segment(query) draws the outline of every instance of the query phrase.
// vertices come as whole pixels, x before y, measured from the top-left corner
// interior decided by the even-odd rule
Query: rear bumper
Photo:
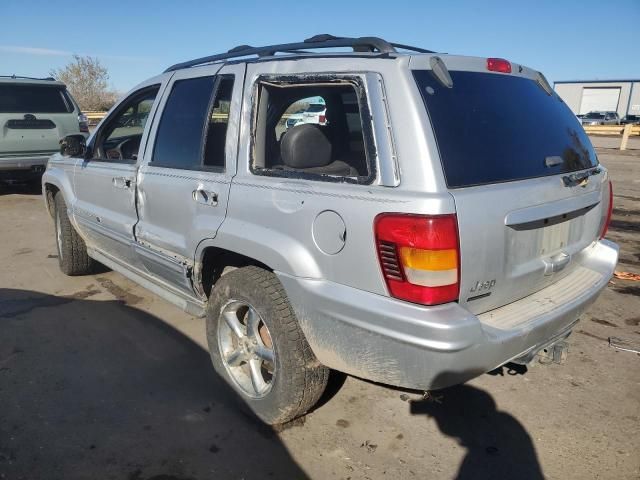
[[[0,171],[32,170],[35,167],[46,167],[49,158],[54,152],[49,152],[45,154],[36,154],[20,156],[0,156]]]
[[[18,156],[0,156],[0,181],[26,181],[35,179],[41,176],[45,170],[49,158],[52,153]]]
[[[585,255],[582,266],[568,276],[543,290],[511,304],[480,315],[474,315],[456,303],[427,307],[396,300],[327,281],[304,279],[278,274],[285,288],[309,343],[320,362],[331,368],[373,381],[404,387],[428,390],[461,383],[512,360],[528,358],[534,352],[568,335],[584,310],[595,301],[612,276],[618,257],[617,244],[604,240],[594,244]]]

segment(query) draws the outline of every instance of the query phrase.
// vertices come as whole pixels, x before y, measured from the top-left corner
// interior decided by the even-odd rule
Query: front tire
[[[67,211],[67,207],[62,194],[57,193],[54,198],[54,221],[59,264],[61,271],[67,275],[74,276],[89,274],[93,272],[95,265],[95,261],[88,256],[85,242],[78,234],[75,230],[69,219]]]
[[[212,363],[217,373],[225,379],[244,402],[263,422],[273,425],[285,423],[304,414],[317,403],[327,384],[329,370],[318,362],[305,338],[286,296],[284,289],[275,274],[253,265],[234,270],[220,278],[213,289],[207,307],[207,336]]]

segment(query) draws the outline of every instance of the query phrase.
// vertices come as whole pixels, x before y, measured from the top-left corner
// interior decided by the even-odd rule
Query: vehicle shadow
[[[40,182],[34,181],[33,182],[21,183],[6,183],[0,182],[0,196],[5,195],[15,194],[28,195],[42,195],[42,187]]]
[[[533,442],[523,425],[514,417],[497,409],[495,401],[489,393],[469,384],[463,384],[430,393],[425,399],[411,402],[410,410],[413,415],[427,415],[435,420],[439,429],[442,433],[455,439],[468,450],[455,478],[459,480],[511,478],[522,480],[544,478],[537,456]],[[452,374],[446,372],[442,377],[447,378]]]
[[[306,478],[304,471],[296,464],[275,432],[241,411],[238,398],[215,373],[207,351],[190,339],[153,315],[118,302],[89,300],[99,291],[89,288],[69,296],[54,296],[26,290],[0,289],[0,478],[35,478],[44,479],[109,478],[139,480],[177,480],[215,478]]]
[[[493,376],[503,376],[507,375],[512,376],[525,375],[528,371],[527,365],[518,364],[510,362],[486,373],[487,374]]]

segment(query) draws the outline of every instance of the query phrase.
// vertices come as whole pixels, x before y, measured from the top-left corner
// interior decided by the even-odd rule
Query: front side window
[[[255,137],[251,169],[254,174],[274,176],[354,183],[370,183],[375,175],[375,169],[369,160],[372,156],[367,154],[365,137],[372,135],[370,122],[363,122],[362,105],[367,105],[363,86],[356,78],[326,81],[305,79],[280,81],[276,78],[269,77],[257,83],[258,110],[255,121]]]
[[[135,94],[120,107],[116,111],[107,122],[99,135],[98,145],[94,152],[94,158],[104,159],[112,161],[136,161],[145,126],[159,90],[159,86],[153,86]]]
[[[189,169],[200,169],[204,167],[223,168],[225,163],[224,153],[233,79],[225,76],[220,77],[209,76],[176,81],[167,100],[158,128],[151,165],[170,168]],[[212,103],[212,96],[215,90],[216,96]]]

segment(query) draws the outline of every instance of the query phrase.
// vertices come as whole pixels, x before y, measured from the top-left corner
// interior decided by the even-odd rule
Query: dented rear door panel
[[[241,102],[245,65],[231,65],[220,68],[220,64],[176,72],[159,107],[164,112],[173,87],[178,81],[210,77],[219,80],[223,74],[234,80],[224,148],[225,168],[216,170],[198,167],[190,168],[175,168],[154,164],[153,151],[162,114],[154,122],[147,152],[139,173],[137,196],[139,220],[135,228],[136,239],[135,251],[147,272],[188,293],[193,294],[194,252],[201,241],[214,238],[226,215],[231,182],[236,170],[236,162]]]

